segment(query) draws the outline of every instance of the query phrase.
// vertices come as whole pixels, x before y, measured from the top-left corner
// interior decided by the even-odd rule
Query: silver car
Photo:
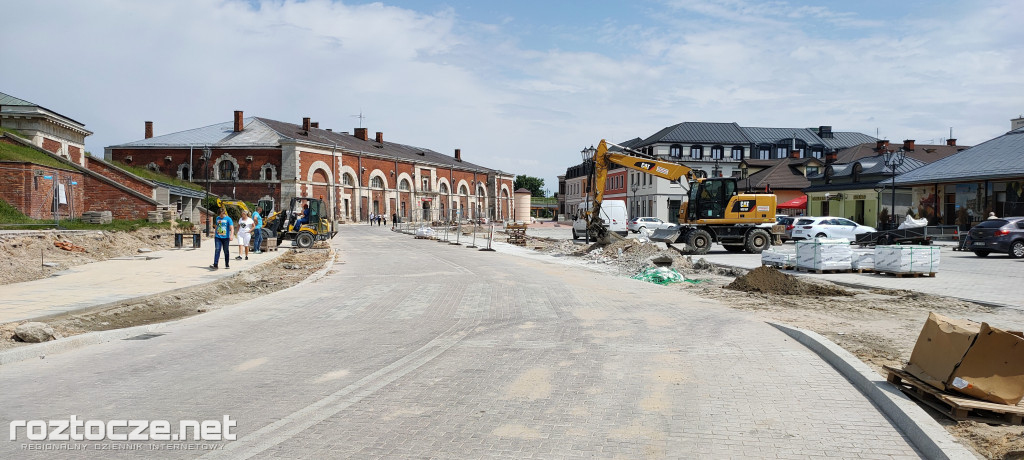
[[[627,221],[627,230],[634,233],[639,233],[643,228],[651,231],[672,226],[673,224],[665,222],[659,218],[653,217],[638,217]]]

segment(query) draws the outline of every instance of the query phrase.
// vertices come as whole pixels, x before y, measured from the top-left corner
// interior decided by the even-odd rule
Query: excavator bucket
[[[657,242],[663,242],[668,244],[679,243],[683,241],[681,239],[683,234],[682,227],[676,225],[675,227],[665,228],[654,230],[649,236],[649,240]]]

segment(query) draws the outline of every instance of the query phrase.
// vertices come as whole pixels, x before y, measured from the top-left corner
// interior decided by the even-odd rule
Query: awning
[[[807,197],[808,196],[804,195],[799,197],[777,205],[777,209],[805,209],[807,204]]]

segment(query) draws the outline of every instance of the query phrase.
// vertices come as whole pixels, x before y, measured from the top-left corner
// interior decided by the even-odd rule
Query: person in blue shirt
[[[293,228],[297,231],[301,228],[301,226],[309,222],[310,211],[308,203],[303,205],[302,217],[297,220]]]
[[[218,264],[221,251],[223,249],[225,260],[225,268],[229,268],[229,249],[234,231],[234,221],[228,216],[225,208],[221,208],[220,212],[214,223],[215,260],[209,267],[214,270],[218,269]]]
[[[261,230],[263,226],[263,220],[261,215],[263,211],[261,207],[257,206],[252,216],[255,223],[253,237],[253,253],[258,254],[262,253],[261,248],[262,238],[262,234]]]

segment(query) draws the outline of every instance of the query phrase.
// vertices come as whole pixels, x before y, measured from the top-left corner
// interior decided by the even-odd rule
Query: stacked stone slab
[[[802,240],[796,242],[796,264],[798,268],[814,270],[848,270],[852,268],[852,253],[849,240],[843,239],[816,238],[812,240]]]
[[[875,247],[875,271],[890,273],[914,273],[929,274],[938,272],[940,256],[940,248],[936,246],[908,245],[888,245]]]
[[[112,222],[112,211],[87,211],[82,213],[82,221],[86,223],[95,224],[108,224]]]

